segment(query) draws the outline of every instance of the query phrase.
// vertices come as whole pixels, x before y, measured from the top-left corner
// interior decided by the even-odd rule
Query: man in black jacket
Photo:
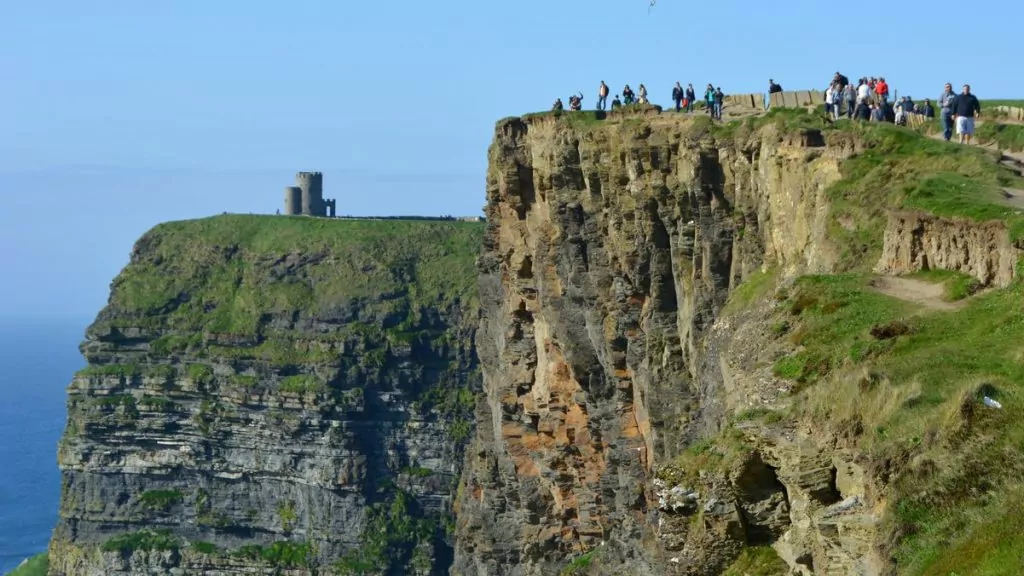
[[[953,116],[955,120],[957,133],[961,144],[965,143],[970,144],[974,131],[974,121],[976,117],[980,117],[980,103],[976,97],[970,91],[970,86],[965,84],[962,89],[962,93],[955,98],[952,106]]]
[[[682,102],[684,98],[685,92],[678,81],[672,91],[672,100],[674,101],[675,107],[676,112],[680,112],[682,107]]]

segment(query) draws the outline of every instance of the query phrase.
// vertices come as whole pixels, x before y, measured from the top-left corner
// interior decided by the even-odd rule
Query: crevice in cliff
[[[649,258],[650,276],[650,294],[655,310],[661,313],[674,314],[678,308],[672,259],[670,237],[660,216],[658,202],[652,199],[646,205],[647,217],[650,227],[650,233],[649,242],[651,246]]]
[[[766,463],[759,452],[753,452],[741,466],[734,480],[741,511],[745,526],[747,543],[751,545],[767,545],[776,541],[788,528],[790,524],[789,510],[791,505],[788,492],[778,475],[778,469]]]
[[[514,198],[515,202],[514,207],[519,220],[525,220],[527,214],[536,201],[537,197],[534,181],[534,171],[532,167],[520,163],[516,165],[516,186],[515,191],[519,198]]]

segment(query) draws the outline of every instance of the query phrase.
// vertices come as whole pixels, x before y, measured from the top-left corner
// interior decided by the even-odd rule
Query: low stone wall
[[[731,94],[726,96],[724,100],[724,104],[726,108],[742,108],[763,109],[765,102],[765,93],[751,93],[749,94]]]
[[[772,94],[770,103],[772,107],[814,107],[824,103],[824,92],[817,90],[800,90],[798,91],[786,91]]]

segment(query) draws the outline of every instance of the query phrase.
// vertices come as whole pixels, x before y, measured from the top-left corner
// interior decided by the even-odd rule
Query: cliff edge
[[[50,547],[50,574],[225,574],[298,572],[443,574],[451,563],[451,508],[463,447],[472,429],[473,396],[481,384],[473,343],[477,314],[474,262],[483,226],[474,223],[333,221],[294,217],[224,216],[157,226],[137,242],[128,265],[112,284],[109,303],[89,329],[81,350],[89,362],[68,387],[68,424],[58,452],[63,482],[60,520]]]
[[[903,479],[920,473],[909,463],[926,452],[921,439],[933,428],[929,449],[951,457],[957,450],[941,442],[961,428],[943,419],[974,394],[985,367],[963,365],[932,375],[949,384],[932,396],[904,368],[914,345],[936,351],[953,344],[949,331],[899,319],[921,312],[872,288],[875,274],[932,274],[931,281],[966,284],[997,293],[1019,292],[1016,276],[1021,215],[1001,202],[1000,187],[1015,177],[985,152],[949,146],[897,127],[829,123],[811,112],[784,111],[725,125],[655,113],[537,115],[500,121],[489,154],[486,250],[480,261],[482,321],[477,337],[485,390],[458,500],[455,575],[614,574],[721,574],[744,562],[776,566],[779,574],[884,574],[917,555],[895,536],[909,534],[889,502],[913,500]],[[917,450],[886,432],[922,404],[930,406],[913,433]]]

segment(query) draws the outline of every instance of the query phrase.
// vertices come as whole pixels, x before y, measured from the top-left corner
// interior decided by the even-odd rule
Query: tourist
[[[874,92],[880,101],[881,102],[887,102],[889,94],[889,88],[886,82],[884,77],[880,77],[874,88]]]
[[[598,95],[597,110],[605,110],[607,103],[607,97],[610,91],[609,88],[602,79],[598,91]]]
[[[872,106],[872,109],[870,119],[871,122],[885,122],[885,114],[881,103],[877,104]]]
[[[641,83],[638,88],[639,104],[648,104],[648,97],[647,99],[648,94],[647,90],[643,83]]]
[[[922,107],[916,110],[918,113],[929,119],[933,119],[935,115],[934,107],[930,101],[930,99],[926,98]]]
[[[943,136],[946,141],[950,140],[953,133],[954,122],[953,117],[953,106],[956,96],[952,89],[952,84],[947,82],[944,87],[944,91],[939,97],[938,102],[941,110],[940,114],[943,126]]]
[[[722,111],[724,104],[724,93],[719,86],[715,91],[713,96],[714,102],[714,111],[713,115],[715,119],[721,120],[722,116]]]
[[[896,117],[895,116],[895,111],[892,105],[886,100],[880,103],[880,107],[883,113],[884,121],[891,124],[895,124]]]
[[[857,103],[854,116],[857,120],[866,121],[871,120],[872,109],[869,105],[867,100],[862,100]]]
[[[847,118],[852,119],[855,111],[857,93],[856,89],[851,82],[844,87],[843,95],[846,106],[846,114]]]
[[[624,104],[628,105],[633,104],[635,99],[635,95],[632,89],[631,89],[627,83],[622,91],[622,95],[624,100]]]
[[[619,95],[615,95],[615,96],[611,104],[611,110],[615,110],[621,107],[622,103],[620,99]]]
[[[832,92],[833,120],[838,120],[841,115],[841,108],[842,104],[844,87],[840,87],[837,83]]]
[[[964,84],[962,88],[962,93],[955,98],[953,104],[953,117],[956,123],[956,130],[961,144],[970,144],[974,131],[974,122],[976,117],[980,116],[980,103],[976,97],[970,91],[970,85]]]
[[[687,109],[688,112],[693,112],[694,110],[696,97],[695,90],[692,84],[693,83],[689,83],[686,91]]]
[[[564,107],[563,103],[560,98],[557,98],[552,107],[552,111],[559,112],[563,111]]]
[[[904,97],[904,112],[908,114],[916,112],[916,105],[912,99],[912,97],[908,95],[908,96]]]
[[[833,79],[833,84],[838,86],[838,90],[843,90],[849,83],[848,78],[844,75],[837,71]]]
[[[674,103],[676,112],[680,112],[682,108],[682,103],[685,98],[685,91],[681,86],[680,82],[676,82],[675,86],[672,91],[672,99]]]
[[[909,114],[906,102],[906,97],[904,97],[895,105],[895,124],[902,126],[907,125],[907,115]]]
[[[871,88],[869,82],[865,79],[861,79],[861,82],[857,89],[857,101],[858,105],[862,103],[868,104],[871,94]]]
[[[706,112],[713,117],[714,115],[714,89],[713,85],[709,83],[706,88],[704,96],[704,100],[706,108]]]
[[[835,88],[835,84],[831,83],[825,92],[824,97],[825,111],[826,115],[831,116],[833,107],[833,97]]]
[[[775,83],[773,79],[769,79],[769,87],[768,92],[765,98],[765,105],[764,103],[765,110],[769,110],[771,102],[771,95],[773,94],[782,92],[783,90],[780,84]]]

